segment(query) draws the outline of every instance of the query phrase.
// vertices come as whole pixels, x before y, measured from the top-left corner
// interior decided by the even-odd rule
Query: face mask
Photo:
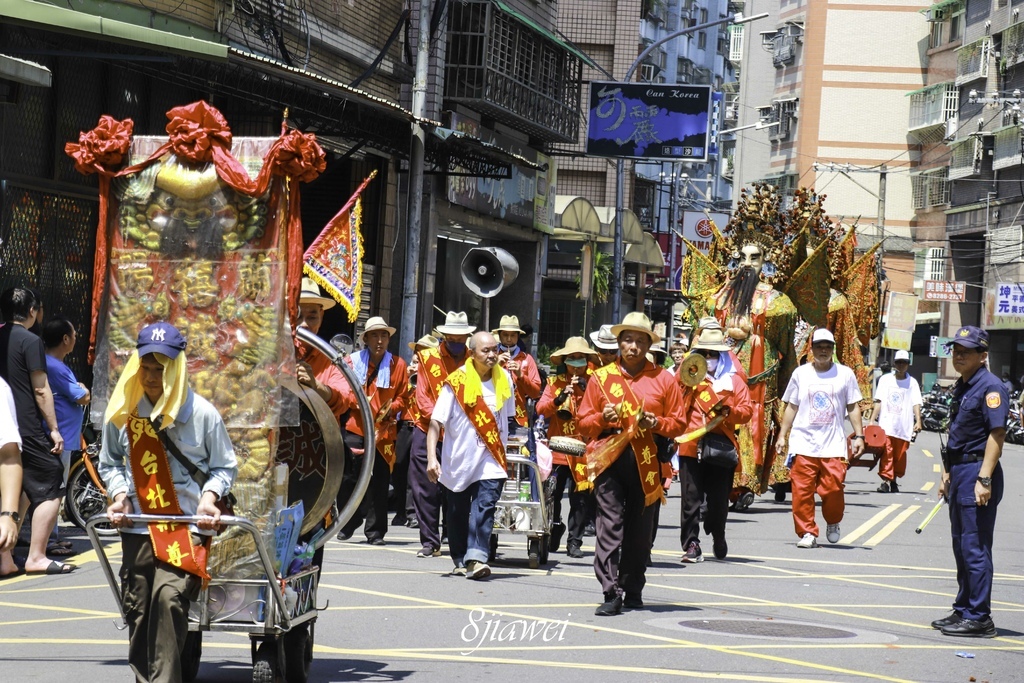
[[[708,357],[707,360],[707,372],[710,374],[714,374],[718,366],[719,362],[719,357]]]
[[[466,349],[466,344],[456,342],[446,341],[445,343],[448,350],[451,355],[456,356],[462,355]]]
[[[565,365],[577,368],[586,367],[588,360],[585,358],[581,359],[565,359]]]
[[[507,346],[503,344],[499,344],[499,352],[503,353],[507,352],[511,352],[513,348],[516,348],[516,346]]]

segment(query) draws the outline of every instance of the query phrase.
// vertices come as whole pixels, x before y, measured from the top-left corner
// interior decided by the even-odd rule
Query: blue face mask
[[[719,363],[719,356],[713,357],[707,357],[707,371],[709,375],[714,375],[718,367]]]
[[[445,341],[446,346],[450,354],[454,356],[458,356],[464,354],[466,350],[466,344],[457,342]]]
[[[506,352],[511,352],[512,350],[517,348],[517,345],[509,346],[503,344],[499,344],[499,352],[503,353]]]

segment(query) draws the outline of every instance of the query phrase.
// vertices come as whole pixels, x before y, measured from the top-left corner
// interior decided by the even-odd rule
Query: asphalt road
[[[449,557],[418,559],[415,531],[393,527],[383,548],[353,541],[328,544],[319,596],[324,608],[316,625],[311,681],[383,681],[492,680],[641,681],[682,678],[734,681],[1024,681],[1024,552],[1020,482],[1024,480],[1023,448],[1009,445],[1003,455],[1008,489],[1000,506],[995,552],[994,619],[1000,634],[992,640],[953,639],[931,629],[928,622],[947,613],[956,589],[946,510],[919,535],[913,531],[936,502],[938,438],[926,432],[911,446],[908,473],[898,494],[877,494],[878,473],[855,467],[847,476],[847,508],[839,544],[798,550],[789,507],[762,496],[746,513],[731,513],[728,526],[729,558],[695,565],[680,565],[678,486],[664,509],[644,597],[648,607],[608,619],[593,616],[601,595],[592,568],[592,539],[586,539],[587,557],[575,561],[558,552],[545,569],[529,570],[524,543],[503,536],[492,578],[484,583],[448,576]],[[18,577],[0,582],[0,678],[5,681],[130,681],[125,633],[116,630],[117,607],[94,555],[83,535],[78,538],[79,570],[67,577]],[[252,680],[246,634],[206,633],[199,680],[233,682]]]

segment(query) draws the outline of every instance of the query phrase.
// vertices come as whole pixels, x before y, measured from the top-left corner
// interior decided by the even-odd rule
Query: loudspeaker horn
[[[519,271],[519,265],[515,258],[506,250],[495,247],[477,247],[469,250],[461,265],[461,272],[462,278],[467,287],[475,294],[484,298],[490,298],[496,295],[517,278]]]

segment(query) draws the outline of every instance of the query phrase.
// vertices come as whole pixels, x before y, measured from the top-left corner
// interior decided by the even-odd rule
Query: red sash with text
[[[450,374],[445,383],[451,387],[458,402],[473,425],[478,435],[491,454],[502,468],[506,469],[506,458],[505,450],[494,414],[487,406],[482,395],[479,395],[473,405],[467,405],[465,398],[464,370],[460,369]],[[502,371],[496,367],[495,371]]]
[[[515,420],[520,427],[528,427],[528,416],[526,408],[526,398],[519,387],[518,382],[513,381],[515,404]],[[516,356],[510,360],[517,360],[523,367],[529,362],[530,358],[521,348]],[[525,367],[523,371],[525,378]],[[512,375],[514,380],[516,376]]]
[[[177,498],[166,452],[152,424],[133,412],[128,420],[129,452],[129,461],[140,507],[142,513],[156,515],[183,515]],[[202,578],[204,583],[210,579],[207,569],[207,547],[194,545],[189,523],[150,523],[148,527],[155,557],[159,560]]]
[[[573,418],[569,420],[563,420],[557,413],[551,420],[548,432],[548,436],[563,436],[583,440],[579,433],[575,416],[575,405],[582,400],[582,392],[577,388],[578,395],[574,395],[563,403],[563,408],[568,409],[574,414]],[[587,462],[585,455],[577,456],[569,453],[552,452],[553,462],[557,465],[565,464],[569,467],[574,481],[578,490],[587,490],[593,486],[588,478]],[[570,378],[565,375],[556,375],[548,378],[548,382],[553,388],[556,395],[569,386]]]
[[[613,405],[618,404],[620,433],[587,443],[586,454],[591,483],[620,456],[627,446],[632,446],[645,496],[645,506],[659,501],[666,502],[659,476],[660,469],[653,434],[650,430],[640,429],[638,423],[644,408],[643,402],[638,400],[616,362],[595,370],[591,379],[598,382],[606,401]]]

